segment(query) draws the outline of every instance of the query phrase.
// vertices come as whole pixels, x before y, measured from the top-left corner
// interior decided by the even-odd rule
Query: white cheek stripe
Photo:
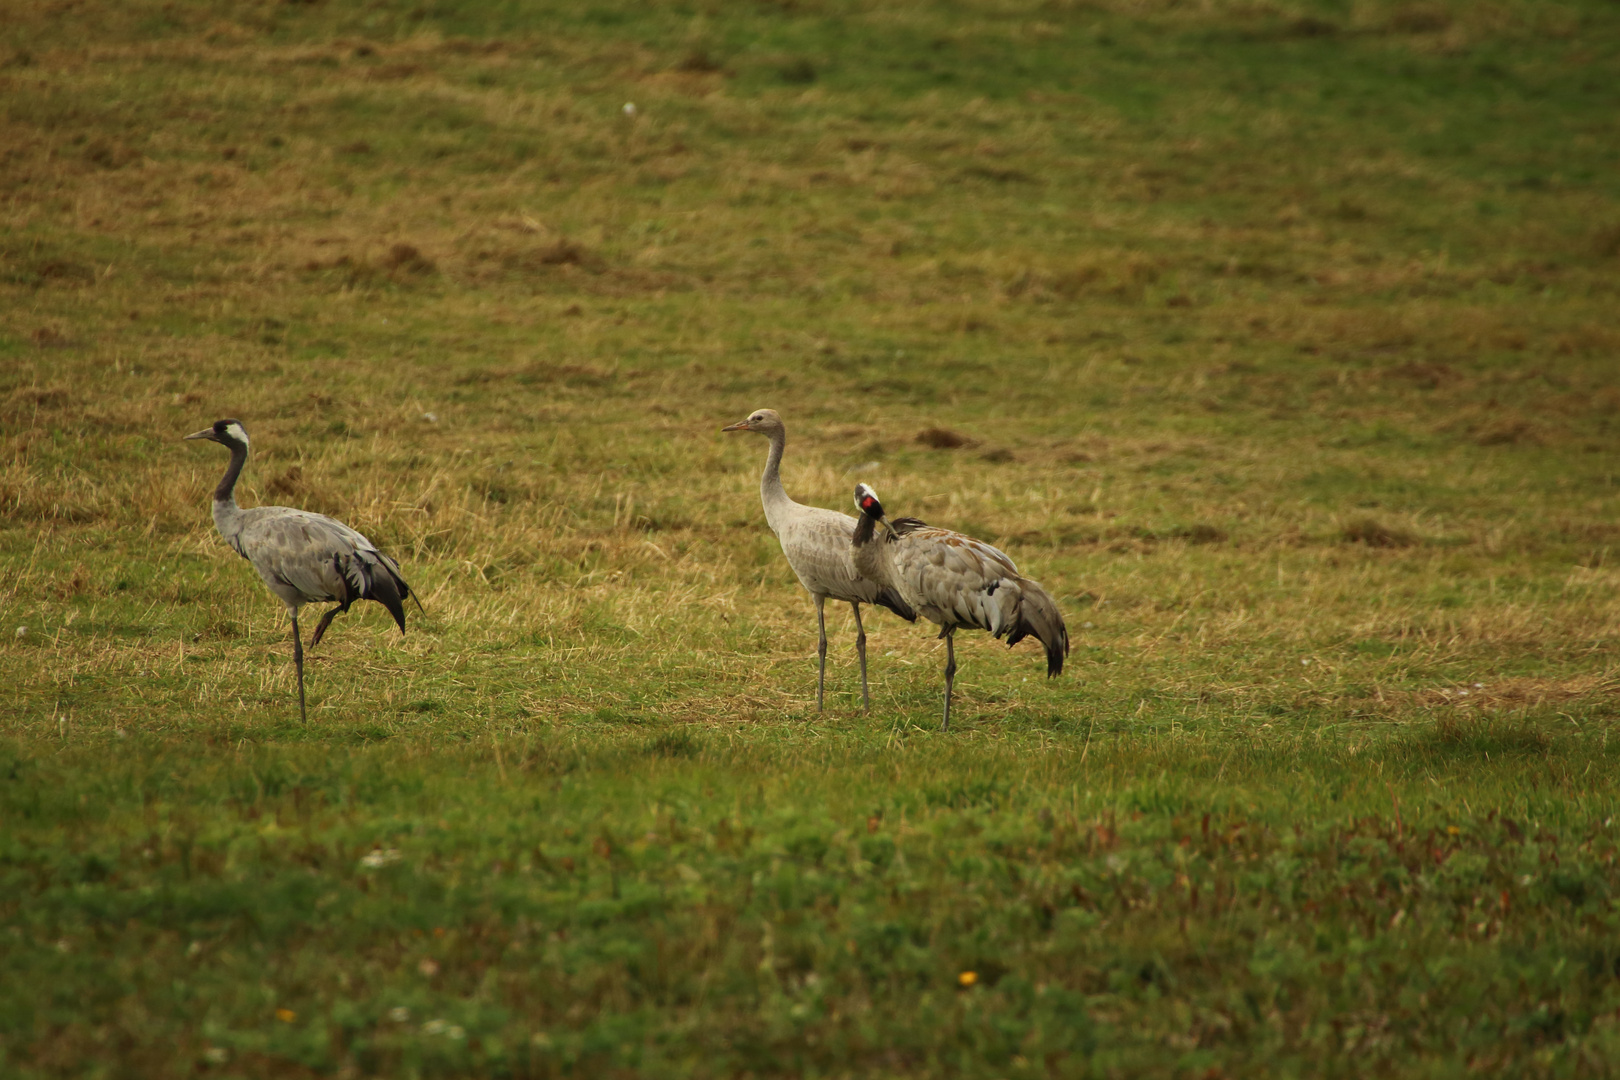
[[[244,443],[249,442],[247,434],[240,424],[233,423],[227,426],[227,433],[232,437]]]

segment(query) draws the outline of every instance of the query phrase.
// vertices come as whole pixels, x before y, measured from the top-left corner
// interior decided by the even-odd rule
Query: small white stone
[[[437,423],[438,418],[435,412],[425,412],[420,415],[422,420],[429,423]]]
[[[402,857],[397,848],[377,848],[365,855],[360,861],[361,866],[368,869],[379,869],[399,861]]]
[[[628,118],[634,119],[638,111],[634,103],[626,102],[622,108],[623,114]]]
[[[14,636],[20,640],[26,638],[29,632],[29,627],[25,625],[19,625],[14,632]]]

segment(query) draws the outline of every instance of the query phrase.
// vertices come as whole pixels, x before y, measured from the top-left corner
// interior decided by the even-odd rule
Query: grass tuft
[[[392,272],[416,275],[423,275],[435,273],[437,266],[412,245],[404,243],[394,243],[381,261],[383,268]]]
[[[1340,537],[1344,542],[1361,544],[1374,548],[1404,548],[1419,544],[1422,540],[1414,533],[1406,529],[1390,526],[1372,517],[1362,517],[1347,522],[1340,528]]]
[[[950,429],[938,427],[931,427],[918,432],[915,442],[932,449],[956,449],[972,445],[974,441],[967,436]]]

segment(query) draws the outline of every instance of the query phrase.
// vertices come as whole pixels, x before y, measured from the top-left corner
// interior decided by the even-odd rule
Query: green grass
[[[21,3],[0,31],[0,923],[0,1071],[12,1076],[1033,1076],[1606,1075],[1620,1046],[1616,844],[1616,453],[1620,424],[1620,11],[1607,2],[798,4],[124,4],[89,21],[69,6]],[[890,508],[998,542],[1061,600],[1076,648],[1061,680],[1044,681],[1038,648],[962,637],[952,733],[938,733],[941,652],[930,631],[871,616],[872,715],[861,716],[848,611],[833,612],[827,713],[814,712],[814,613],[764,526],[756,484],[763,442],[717,429],[767,405],[788,421],[787,488],[804,502],[847,508],[855,481],[873,481]],[[221,416],[241,416],[255,439],[242,497],[338,514],[398,557],[425,604],[402,639],[372,604],[343,618],[309,660],[310,724],[298,724],[285,618],[207,518],[221,453],[178,438]]]

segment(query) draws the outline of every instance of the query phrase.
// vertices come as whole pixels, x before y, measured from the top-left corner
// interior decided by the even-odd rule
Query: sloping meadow
[[[1620,304],[1620,13],[1597,3],[522,5],[195,4],[126,4],[90,24],[63,5],[16,3],[0,36],[0,954],[0,1072],[53,1075],[965,1075],[1602,1074],[1615,1051],[1615,762]],[[998,543],[1060,600],[1075,649],[1050,684],[1038,650],[961,634],[952,733],[937,734],[943,653],[928,628],[869,616],[873,711],[862,717],[848,610],[829,612],[828,712],[814,712],[815,614],[764,525],[756,488],[764,440],[718,430],[763,406],[787,421],[786,487],[800,501],[844,509],[861,479],[892,509]],[[239,497],[337,515],[398,558],[422,602],[403,638],[372,604],[355,608],[309,656],[310,724],[298,725],[286,618],[207,516],[224,452],[179,436],[230,415],[254,438]]]

